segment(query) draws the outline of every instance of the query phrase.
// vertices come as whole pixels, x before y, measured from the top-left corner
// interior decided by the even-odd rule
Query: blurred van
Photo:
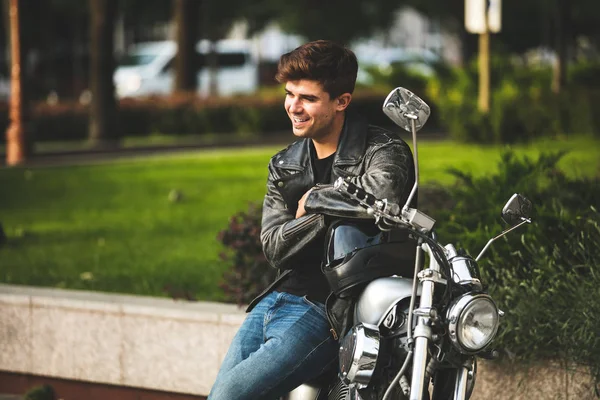
[[[177,44],[173,41],[160,41],[140,43],[130,48],[118,64],[114,76],[114,80],[118,97],[135,97],[153,95],[164,95],[172,93],[173,85],[175,80],[174,69],[174,62],[177,50]],[[225,96],[242,93],[252,93],[258,89],[258,64],[252,55],[250,41],[227,39],[216,42],[217,62],[218,67],[216,77],[216,95]],[[209,51],[209,43],[206,39],[197,43],[195,61],[197,65],[197,89],[199,94],[204,96],[209,94],[209,69],[207,65],[207,55]]]

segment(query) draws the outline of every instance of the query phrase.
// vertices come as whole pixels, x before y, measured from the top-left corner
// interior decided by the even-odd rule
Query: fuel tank
[[[391,276],[374,280],[368,284],[360,295],[356,304],[354,316],[354,323],[365,323],[379,326],[390,310],[400,301],[411,297],[412,291],[413,280],[407,278],[396,276]],[[421,285],[418,285],[417,296],[421,293]]]

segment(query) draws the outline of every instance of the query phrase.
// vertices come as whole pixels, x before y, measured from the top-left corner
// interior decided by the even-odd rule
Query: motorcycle
[[[469,399],[474,388],[477,372],[477,357],[493,359],[499,354],[489,347],[497,333],[502,312],[489,294],[484,289],[477,263],[495,240],[531,221],[532,203],[522,195],[514,194],[502,208],[502,218],[510,227],[488,241],[477,257],[473,258],[464,251],[451,244],[442,245],[433,229],[436,220],[410,205],[417,192],[419,182],[417,140],[417,131],[423,127],[430,114],[430,108],[424,101],[407,89],[399,87],[393,90],[384,101],[383,111],[396,125],[412,133],[413,148],[416,180],[406,203],[402,206],[374,197],[347,179],[339,178],[334,185],[336,189],[357,201],[372,216],[379,233],[369,233],[359,227],[351,227],[350,233],[339,230],[337,235],[343,240],[358,233],[365,247],[382,244],[381,236],[396,228],[407,230],[415,241],[416,252],[412,277],[399,273],[375,278],[361,286],[353,304],[352,317],[353,327],[340,339],[338,376],[322,377],[314,382],[303,384],[285,396],[282,400],[376,400],[403,399],[462,400]]]

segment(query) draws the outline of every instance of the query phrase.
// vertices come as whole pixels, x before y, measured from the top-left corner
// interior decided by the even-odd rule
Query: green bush
[[[49,385],[42,385],[33,388],[26,392],[23,398],[25,400],[56,400],[56,395],[54,389]]]
[[[171,135],[196,134],[268,135],[290,129],[290,123],[283,107],[283,96],[250,96],[227,98],[203,99],[193,96],[152,97],[145,99],[124,99],[119,102],[118,121],[122,134],[126,136],[142,136],[159,133]],[[62,103],[55,105],[39,103],[33,106],[29,120],[37,142],[54,141],[86,140],[88,135],[89,108],[77,103]],[[363,91],[354,97],[352,107],[367,115],[373,124],[391,125],[380,110],[387,92],[377,91]],[[0,129],[6,130],[8,123],[7,113],[0,113]],[[0,104],[0,111],[5,108],[7,104]],[[1,141],[6,140],[3,135]]]
[[[477,64],[472,64],[465,68],[451,70],[449,74],[441,75],[429,81],[426,92],[438,110],[442,124],[454,139],[467,142],[498,143],[526,142],[537,137],[574,133],[579,134],[600,134],[600,128],[600,91],[587,84],[594,79],[592,75],[597,68],[588,67],[573,71],[572,83],[557,96],[551,90],[551,82],[552,74],[550,68],[532,68],[515,65],[501,58],[494,58],[491,67],[490,113],[484,116],[478,109],[478,81]]]
[[[446,77],[430,79],[426,89],[426,96],[431,99],[437,110],[441,126],[447,130],[451,137],[459,142],[491,142],[489,119],[477,109],[477,96],[476,77],[467,70],[453,69]]]
[[[450,210],[440,210],[436,217],[440,223],[438,229],[442,238],[459,244],[476,254],[487,240],[500,232],[498,213],[504,201],[514,192],[520,192],[533,201],[535,209],[532,225],[521,228],[520,234],[510,234],[502,240],[496,241],[480,263],[483,277],[492,295],[506,313],[496,345],[512,358],[527,359],[561,358],[590,366],[597,377],[600,370],[600,300],[595,294],[600,286],[600,215],[593,206],[600,203],[600,182],[598,178],[576,179],[567,178],[555,167],[564,153],[544,154],[537,160],[526,158],[518,159],[509,151],[503,156],[498,173],[479,178],[452,170],[459,179],[456,185],[448,190],[455,206]]]
[[[497,275],[502,275],[502,279],[496,279],[491,288],[508,316],[502,321],[503,328],[497,344],[503,348],[507,354],[524,358],[559,358],[590,366],[596,377],[600,379],[600,302],[596,294],[600,285],[600,214],[592,206],[585,212],[569,218],[557,218],[551,232],[522,236],[522,250],[513,253],[513,265],[507,268],[508,258],[493,257],[489,267],[497,270]],[[556,202],[551,209],[559,215],[563,210],[563,204]]]
[[[247,304],[267,287],[276,278],[276,270],[269,265],[264,256],[260,239],[260,230],[262,207],[257,204],[250,204],[248,211],[238,213],[231,218],[228,227],[219,233],[218,240],[224,245],[225,250],[221,255],[222,260],[228,264],[230,268],[226,271],[220,284],[225,294],[225,301],[236,303],[240,305]]]
[[[371,86],[386,94],[393,89],[400,86],[408,89],[424,100],[431,107],[431,114],[422,132],[440,132],[441,129],[439,121],[438,111],[435,104],[428,96],[427,87],[432,77],[424,74],[412,68],[401,63],[393,63],[387,68],[382,69],[378,67],[367,67],[366,69],[371,81]],[[365,113],[373,124],[382,125],[390,124],[388,120],[381,121],[384,115],[381,111],[381,104],[372,104],[376,107],[369,113]],[[449,69],[444,63],[434,63],[429,65],[436,76],[445,76],[449,74]]]

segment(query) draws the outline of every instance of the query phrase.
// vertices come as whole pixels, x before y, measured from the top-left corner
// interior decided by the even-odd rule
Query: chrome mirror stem
[[[485,253],[492,243],[494,241],[504,236],[513,230],[521,226],[526,223],[531,223],[531,219],[523,218],[521,222],[518,224],[504,231],[500,234],[498,236],[494,237],[488,241],[484,248],[483,248],[479,254],[475,259],[476,262],[480,260],[484,253]]]
[[[413,153],[415,173],[415,183],[409,195],[406,203],[403,208],[404,211],[408,210],[409,206],[417,191],[419,183],[419,172],[418,159],[417,136],[416,121],[418,116],[412,113],[410,114],[405,114],[405,117],[411,119],[411,126],[413,146]]]

